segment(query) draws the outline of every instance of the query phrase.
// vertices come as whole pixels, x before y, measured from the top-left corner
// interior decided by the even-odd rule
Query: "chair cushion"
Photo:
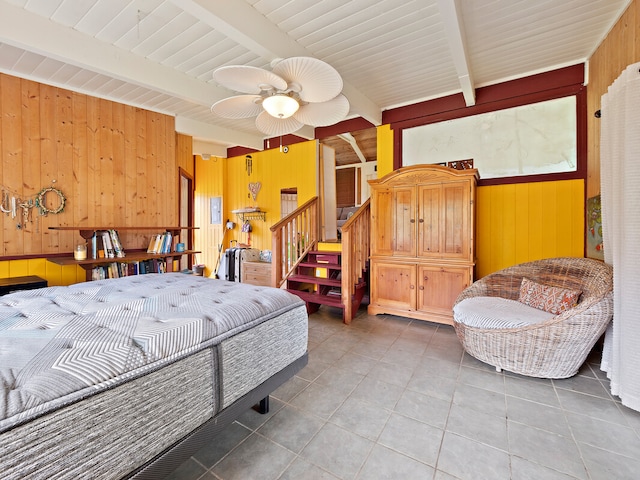
[[[526,305],[552,313],[557,315],[576,306],[579,298],[582,292],[541,284],[523,277],[520,289],[519,297],[519,301]]]
[[[517,328],[541,322],[554,317],[554,314],[528,306],[518,301],[496,297],[486,297],[481,296],[464,299],[453,307],[454,318],[456,322],[472,327],[479,328],[494,329]]]

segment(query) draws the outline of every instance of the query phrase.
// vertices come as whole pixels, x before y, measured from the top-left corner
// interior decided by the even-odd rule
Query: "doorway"
[[[179,184],[179,227],[194,227],[194,180],[192,176],[180,167],[179,172],[180,181]],[[180,241],[185,244],[185,250],[194,250],[194,240],[193,229],[183,229],[180,233]],[[179,261],[180,270],[192,269],[193,261],[191,255],[182,255]]]
[[[298,205],[297,194],[297,186],[292,188],[281,189],[281,218],[284,218],[296,209]]]

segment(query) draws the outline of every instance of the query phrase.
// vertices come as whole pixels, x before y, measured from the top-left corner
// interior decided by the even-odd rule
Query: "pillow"
[[[523,277],[520,289],[519,301],[529,306],[543,310],[557,315],[577,305],[580,296],[582,292],[540,284]]]

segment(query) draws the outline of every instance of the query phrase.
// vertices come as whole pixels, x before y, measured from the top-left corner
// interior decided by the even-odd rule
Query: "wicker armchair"
[[[515,265],[482,278],[463,291],[456,300],[456,305],[465,299],[478,296],[499,297],[517,300],[523,276],[540,283],[583,292],[579,302],[576,306],[542,322],[516,328],[473,328],[456,321],[454,313],[454,328],[465,350],[476,358],[495,367],[499,371],[503,369],[522,375],[545,378],[566,378],[576,374],[596,342],[604,332],[613,315],[612,268],[603,262],[584,258],[552,258]]]

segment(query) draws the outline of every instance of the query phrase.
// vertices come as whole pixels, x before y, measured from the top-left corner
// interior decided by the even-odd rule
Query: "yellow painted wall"
[[[203,252],[194,259],[196,263],[205,263],[204,275],[209,277],[214,270],[217,259],[218,246],[224,241],[226,218],[223,213],[221,226],[210,224],[211,217],[210,202],[211,197],[222,197],[223,211],[225,203],[225,176],[227,159],[215,157],[205,161],[200,156],[196,156],[195,167],[196,172],[195,179],[194,224],[199,228],[194,231],[194,249]],[[225,238],[226,247],[230,237]]]
[[[317,140],[290,145],[288,153],[280,152],[278,148],[252,153],[252,168],[249,176],[246,166],[246,159],[245,155],[223,159],[213,159],[204,162],[199,156],[196,161],[196,178],[195,223],[200,229],[196,231],[196,249],[203,251],[198,261],[205,264],[205,276],[211,276],[217,266],[219,245],[223,245],[222,251],[230,246],[231,239],[243,243],[247,243],[247,234],[241,231],[242,224],[232,210],[248,207],[258,207],[266,212],[266,221],[252,219],[251,246],[263,250],[272,248],[270,226],[280,220],[280,193],[282,189],[296,187],[298,194],[298,206],[317,195]],[[222,196],[223,225],[210,225],[210,200],[211,196]],[[250,182],[261,182],[261,188],[255,201],[251,198],[248,186]],[[234,229],[227,231],[223,242],[224,226],[228,218],[236,224]]]
[[[390,125],[382,125],[377,128],[377,177],[380,178],[393,171],[393,145],[394,135],[393,131],[390,127]]]
[[[543,258],[565,256],[582,257],[584,253],[584,180],[567,180],[566,181],[540,182],[479,187],[477,192],[476,227],[476,279],[503,268],[516,264]]]
[[[500,269],[522,262],[557,256],[584,256],[584,180],[568,180],[552,182],[539,182],[479,187],[477,195],[476,238],[476,279]],[[200,261],[206,264],[205,275],[210,275],[215,269],[223,231],[221,226],[210,225],[209,197],[223,196],[223,223],[228,218],[236,223],[236,228],[228,232],[224,240],[223,250],[229,247],[231,238],[245,242],[246,237],[231,210],[255,204],[248,196],[248,182],[262,182],[262,187],[255,203],[267,212],[267,222],[252,221],[252,246],[261,249],[271,249],[269,226],[279,220],[280,188],[298,187],[298,205],[316,195],[316,141],[292,145],[289,154],[281,153],[276,149],[252,154],[253,170],[251,176],[247,174],[245,156],[204,161],[197,157],[196,166],[196,225],[200,227],[196,232],[196,249],[203,251]],[[392,131],[386,126],[379,128],[379,144],[383,145],[384,156],[392,158]]]
[[[49,286],[67,285],[85,281],[86,277],[85,270],[77,266],[60,266],[50,262],[43,258],[5,261],[0,262],[0,278],[27,276],[35,275],[47,280]]]

